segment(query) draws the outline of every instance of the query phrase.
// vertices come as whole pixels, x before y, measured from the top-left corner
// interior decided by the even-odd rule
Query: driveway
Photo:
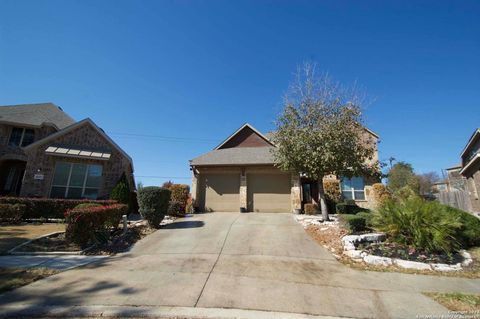
[[[480,280],[388,273],[358,271],[344,266],[335,260],[329,252],[313,241],[293,219],[291,214],[257,214],[215,213],[180,219],[140,241],[130,252],[74,270],[64,272],[3,295],[0,299],[0,306],[15,309],[33,310],[43,306],[58,307],[80,306],[85,307],[136,307],[138,314],[149,306],[158,307],[164,306],[183,307],[190,309],[229,308],[359,318],[414,318],[418,315],[447,313],[446,309],[423,295],[420,291],[458,291],[470,293],[480,293]]]

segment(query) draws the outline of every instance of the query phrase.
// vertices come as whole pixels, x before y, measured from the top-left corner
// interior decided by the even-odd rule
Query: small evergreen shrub
[[[116,185],[112,190],[110,194],[110,199],[115,200],[119,203],[126,204],[128,205],[128,209],[130,213],[133,208],[132,205],[131,197],[131,193],[126,175],[123,173],[118,181]]]
[[[461,244],[462,248],[467,248],[476,246],[480,246],[480,219],[469,213],[449,206],[444,206],[449,214],[453,214],[458,216],[460,220],[461,226],[458,230],[456,236]]]
[[[26,206],[22,204],[0,204],[0,221],[5,221],[9,222],[14,223],[21,221],[23,215],[24,215],[26,208]]]
[[[365,217],[359,214],[355,215],[343,214],[344,215],[339,215],[340,219],[340,220],[344,226],[346,228],[352,233],[361,232],[366,230],[367,228],[367,221]]]
[[[330,213],[334,213],[336,210],[336,205],[342,201],[342,195],[340,187],[340,181],[336,179],[329,179],[323,181],[323,184],[326,201],[326,204]]]
[[[117,203],[113,200],[99,200],[77,199],[63,199],[41,198],[13,197],[0,197],[0,204],[20,204],[25,205],[25,212],[22,218],[27,219],[38,219],[42,218],[47,219],[63,219],[66,211],[74,208],[78,205],[84,203],[97,203],[103,205],[109,205]]]
[[[167,213],[170,216],[178,216],[180,217],[185,215],[185,208],[182,203],[172,200],[169,203],[169,205]]]
[[[367,211],[368,212],[370,210],[357,206],[356,204],[346,203],[338,203],[336,206],[336,213],[339,214],[356,214],[363,211]]]
[[[315,204],[307,203],[309,204],[305,204],[304,207],[305,214],[310,215],[314,215],[318,213],[318,206]]]
[[[174,184],[169,187],[171,194],[171,201],[177,203],[181,206],[180,210],[184,215],[186,208],[190,190],[189,185],[183,184]]]
[[[150,187],[143,187],[138,193],[139,211],[143,218],[145,218],[152,228],[159,228],[160,224],[164,217],[167,212],[171,194],[170,190],[162,187],[148,186]]]
[[[116,204],[105,206],[88,206],[87,205],[69,210],[65,214],[65,218],[67,222],[66,235],[66,239],[82,247],[84,247],[95,241],[96,235],[98,233],[104,233],[109,234],[110,229],[116,229],[120,222],[122,215],[126,214],[127,210],[127,205],[121,204]]]
[[[450,254],[459,249],[461,245],[461,237],[459,234],[462,228],[462,221],[460,215],[453,213],[443,205],[437,202],[428,202],[416,196],[409,195],[400,200],[395,201],[391,200],[387,202],[376,210],[373,217],[372,222],[375,229],[385,232],[389,239],[400,244],[404,244],[416,249],[419,249],[434,253],[438,252]]]

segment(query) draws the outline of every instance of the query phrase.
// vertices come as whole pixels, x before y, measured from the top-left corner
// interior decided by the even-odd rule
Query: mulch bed
[[[431,253],[420,250],[416,250],[408,246],[390,242],[384,242],[382,243],[360,244],[358,248],[366,252],[371,255],[394,258],[397,258],[405,260],[427,263],[438,263],[455,264],[463,261],[463,257],[457,253],[451,255],[439,253]]]
[[[34,240],[26,245],[23,246],[16,250],[18,252],[53,252],[57,251],[68,252],[77,252],[83,249],[77,245],[70,243],[65,240],[65,233],[60,233],[56,234]]]
[[[348,235],[348,231],[341,227],[329,227],[326,229],[321,230],[322,226],[311,225],[306,228],[306,232],[316,241],[336,255],[340,257],[343,252],[343,245],[341,239],[343,236]]]

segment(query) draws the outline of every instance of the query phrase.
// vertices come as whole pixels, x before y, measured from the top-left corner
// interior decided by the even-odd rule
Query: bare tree
[[[317,75],[314,64],[306,63],[299,69],[284,101],[284,109],[276,122],[276,130],[273,137],[277,147],[273,151],[274,156],[277,166],[286,171],[292,171],[318,181],[319,199],[320,208],[324,219],[328,221],[328,212],[323,185],[323,176],[332,175],[351,177],[355,176],[376,175],[380,173],[378,162],[372,162],[375,150],[373,140],[365,134],[361,113],[361,99],[355,88],[351,89],[343,87],[338,83],[333,82],[327,74]]]

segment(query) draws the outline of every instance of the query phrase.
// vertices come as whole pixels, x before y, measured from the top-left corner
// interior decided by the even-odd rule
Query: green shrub
[[[68,210],[65,214],[65,218],[67,222],[66,235],[66,239],[82,247],[84,247],[95,241],[96,234],[101,233],[108,233],[111,228],[116,229],[118,226],[122,216],[127,213],[127,205],[121,204],[114,204],[107,206],[93,206],[87,207],[85,206]]]
[[[171,193],[169,189],[158,187],[150,186],[148,187],[143,187],[138,193],[139,212],[147,221],[152,227],[157,228],[159,227],[162,220],[167,212]]]
[[[20,221],[25,212],[26,206],[21,204],[0,204],[0,221],[5,221],[15,223]]]
[[[32,198],[20,197],[0,197],[0,204],[20,204],[25,205],[25,212],[23,216],[24,219],[38,219],[42,218],[49,219],[63,219],[66,211],[74,208],[78,205],[84,203],[97,203],[103,205],[111,205],[117,202],[113,200],[103,200],[69,199]]]
[[[177,216],[182,217],[180,216],[185,216],[185,208],[183,204],[179,202],[171,200],[168,207],[167,214],[170,216]]]
[[[123,173],[115,186],[112,190],[110,194],[110,199],[115,200],[119,203],[125,204],[129,205],[130,201],[130,191],[127,178],[126,177],[125,173]]]
[[[184,215],[186,208],[190,190],[189,185],[183,184],[174,184],[169,187],[171,194],[171,201],[180,204],[181,208],[180,209],[183,213]]]
[[[458,209],[447,206],[444,206],[447,211],[451,214],[454,214],[460,217],[461,226],[458,230],[456,236],[460,243],[463,248],[467,248],[475,246],[480,246],[480,219],[469,213]]]
[[[98,203],[82,203],[75,206],[74,210],[75,209],[81,209],[86,208],[97,207],[104,206]]]
[[[344,226],[346,228],[352,233],[361,232],[366,230],[367,228],[367,221],[365,217],[359,214],[355,215],[345,214],[341,215],[339,215],[340,219],[340,220]]]
[[[339,214],[356,214],[363,211],[369,211],[369,210],[358,206],[355,204],[350,202],[348,203],[338,203],[336,206],[336,213]]]
[[[318,208],[317,204],[307,203],[309,204],[305,204],[304,207],[305,214],[310,215],[314,215],[318,213]]]
[[[372,222],[375,229],[385,232],[388,237],[395,242],[431,252],[438,252],[451,253],[457,250],[460,246],[459,236],[458,234],[462,226],[460,217],[456,214],[451,214],[445,206],[437,202],[428,202],[416,196],[408,196],[404,199],[396,201],[390,200],[376,210],[373,217]]]
[[[365,219],[365,222],[366,228],[371,229],[373,226],[373,214],[369,211],[364,211],[357,213],[355,216]]]

